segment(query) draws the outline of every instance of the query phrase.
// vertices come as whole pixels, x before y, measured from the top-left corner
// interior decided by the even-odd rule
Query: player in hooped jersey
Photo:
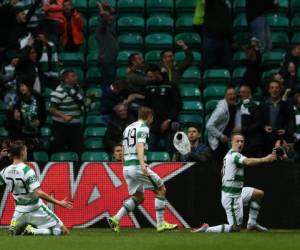
[[[65,208],[72,208],[73,204],[66,200],[57,200],[46,193],[40,188],[40,184],[34,171],[23,162],[27,160],[27,149],[25,145],[22,141],[15,141],[10,146],[9,153],[14,163],[0,171],[0,185],[6,184],[12,194],[15,201],[15,210],[9,229],[10,235],[18,235],[22,233],[24,235],[60,235],[69,234],[68,229],[63,224],[61,220],[46,206],[42,200],[58,205]]]
[[[161,178],[149,168],[146,162],[146,154],[148,147],[147,141],[149,137],[149,127],[153,121],[153,111],[145,106],[138,109],[138,121],[135,122],[126,127],[123,134],[123,166],[124,164],[123,173],[128,186],[129,193],[131,197],[125,201],[123,205],[116,215],[108,219],[108,221],[113,231],[118,232],[120,231],[120,221],[124,216],[133,211],[137,206],[143,202],[144,198],[144,189],[152,189],[156,194],[155,203],[157,226],[157,231],[160,232],[175,229],[178,225],[167,223],[164,219],[164,211],[166,203],[165,199],[166,189]]]
[[[212,227],[205,223],[201,226],[192,230],[192,232],[240,232],[243,219],[243,206],[249,205],[249,217],[247,225],[247,230],[267,231],[267,229],[257,223],[257,218],[259,213],[261,201],[264,196],[264,191],[250,187],[244,187],[244,166],[252,166],[276,160],[276,156],[274,152],[273,153],[261,158],[248,158],[239,153],[242,151],[244,144],[244,137],[240,131],[237,130],[232,132],[231,138],[232,142],[232,148],[229,150],[224,159],[224,163],[222,171],[223,176],[222,179],[222,205],[226,212],[227,218],[229,224],[225,224]]]

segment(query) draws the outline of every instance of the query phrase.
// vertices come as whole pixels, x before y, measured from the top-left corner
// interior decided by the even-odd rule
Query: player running
[[[155,203],[157,226],[157,231],[160,232],[167,230],[171,230],[176,228],[178,224],[170,224],[164,221],[164,212],[166,201],[165,202],[166,189],[162,180],[159,176],[150,169],[146,163],[146,152],[148,148],[147,141],[149,137],[149,127],[153,121],[153,111],[145,106],[138,109],[138,121],[135,122],[127,126],[123,134],[124,162],[123,174],[128,185],[129,193],[132,197],[125,201],[122,207],[115,216],[108,219],[108,221],[113,231],[118,232],[120,231],[120,227],[119,222],[124,216],[133,211],[140,204],[144,201],[144,189],[152,189],[156,194]]]
[[[239,153],[242,151],[244,144],[244,137],[242,133],[238,131],[233,131],[231,136],[232,144],[232,148],[229,150],[224,159],[224,165],[222,171],[223,176],[222,181],[222,205],[226,212],[227,218],[229,224],[220,225],[212,227],[205,223],[201,225],[201,227],[193,229],[191,232],[240,232],[243,219],[243,206],[250,205],[249,213],[249,217],[247,225],[247,230],[267,231],[267,229],[257,223],[257,218],[259,213],[261,201],[264,196],[264,191],[250,187],[244,187],[244,166],[252,166],[273,161],[277,158],[275,154],[269,154],[268,156],[261,158],[248,158]]]
[[[3,169],[0,173],[0,185],[6,184],[12,194],[15,201],[15,210],[9,229],[10,235],[18,235],[22,233],[24,235],[53,235],[57,236],[70,233],[68,230],[63,224],[61,220],[43,203],[42,199],[65,208],[71,208],[74,206],[71,202],[64,200],[56,200],[41,190],[39,182],[34,171],[23,162],[27,160],[27,149],[25,145],[22,141],[15,141],[10,145],[9,154],[13,161],[13,164]]]

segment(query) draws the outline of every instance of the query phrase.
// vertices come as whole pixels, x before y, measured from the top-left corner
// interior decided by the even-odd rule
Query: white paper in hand
[[[185,155],[191,152],[191,146],[189,140],[187,136],[184,132],[178,132],[174,135],[173,144],[176,149],[180,154]]]

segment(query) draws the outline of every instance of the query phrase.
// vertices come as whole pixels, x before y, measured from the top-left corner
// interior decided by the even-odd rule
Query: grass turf
[[[112,250],[146,250],[150,249],[161,250],[169,250],[181,249],[186,250],[190,249],[217,250],[238,250],[245,249],[257,250],[261,249],[266,250],[277,250],[300,249],[300,231],[276,230],[266,233],[245,232],[226,234],[193,234],[186,230],[161,233],[157,233],[154,229],[130,230],[123,230],[119,233],[114,233],[107,229],[92,229],[72,230],[71,236],[67,237],[34,237],[30,236],[26,237],[9,237],[3,228],[0,232],[0,250],[37,249],[48,250],[63,250],[67,249],[76,250],[87,250],[91,249]]]

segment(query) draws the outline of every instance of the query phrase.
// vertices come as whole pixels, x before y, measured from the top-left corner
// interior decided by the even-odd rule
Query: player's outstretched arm
[[[35,194],[42,199],[48,202],[50,202],[54,204],[58,205],[65,208],[73,208],[73,203],[69,201],[65,200],[67,199],[61,200],[57,200],[46,193],[42,190],[42,189],[38,188],[35,190]]]
[[[253,166],[258,165],[263,163],[272,162],[276,160],[276,156],[275,153],[271,153],[273,154],[270,154],[264,157],[260,158],[246,158],[243,160],[243,164],[247,166]]]

